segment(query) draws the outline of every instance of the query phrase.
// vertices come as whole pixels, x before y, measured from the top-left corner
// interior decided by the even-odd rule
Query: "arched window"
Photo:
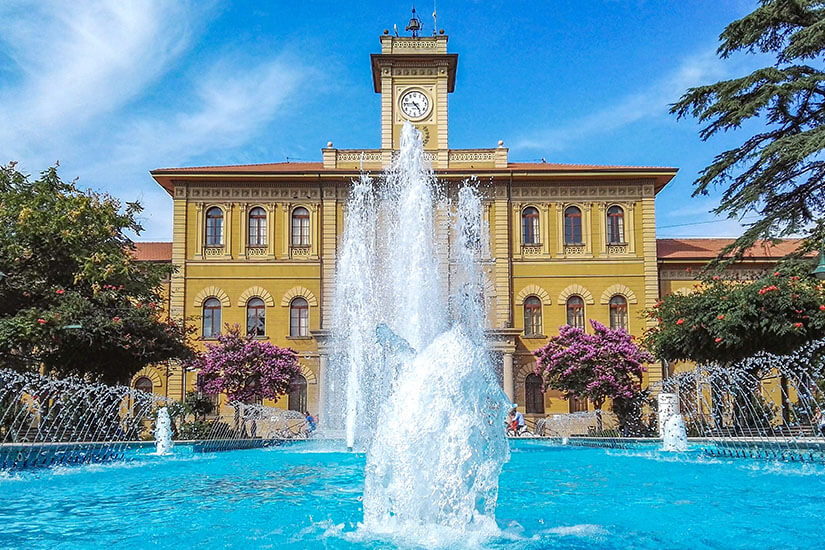
[[[303,207],[298,207],[292,211],[292,240],[291,242],[292,246],[309,246],[310,242],[310,224],[309,211]]]
[[[134,383],[134,387],[136,390],[148,393],[153,393],[154,386],[152,381],[148,377],[142,376],[137,379]]]
[[[305,413],[307,410],[307,381],[305,377],[299,374],[291,381],[288,393],[288,409],[294,411]]]
[[[610,327],[613,329],[622,329],[627,331],[628,321],[628,309],[626,297],[619,295],[615,295],[609,300],[610,320]]]
[[[578,328],[584,328],[584,300],[579,296],[570,296],[567,300],[566,304],[567,322],[568,325]]]
[[[212,207],[207,210],[206,215],[206,246],[221,246],[223,243],[223,211],[218,207]]]
[[[525,379],[525,392],[526,412],[529,414],[544,414],[545,410],[544,403],[544,394],[542,391],[542,381],[540,377],[534,373],[530,373]]]
[[[299,297],[295,297],[290,304],[290,337],[306,337],[309,335],[308,312],[308,304],[305,298]]]
[[[624,227],[624,210],[620,207],[615,205],[608,208],[607,213],[607,240],[608,244],[621,244],[625,242]]]
[[[266,246],[267,242],[267,218],[266,213],[262,207],[255,207],[249,212],[248,227],[248,246],[253,247],[259,247]]]
[[[564,210],[564,240],[565,244],[574,245],[583,243],[582,228],[582,214],[580,209],[574,206],[570,206]]]
[[[202,337],[208,339],[213,339],[218,337],[221,332],[221,302],[215,298],[208,298],[203,304],[203,320]]]
[[[539,211],[534,207],[526,207],[522,213],[522,240],[523,244],[540,244],[539,217]]]
[[[255,336],[265,336],[265,303],[259,298],[255,297],[250,299],[247,303],[247,334]]]
[[[535,296],[530,296],[524,300],[524,331],[525,335],[538,335],[542,334],[542,303],[540,299]]]

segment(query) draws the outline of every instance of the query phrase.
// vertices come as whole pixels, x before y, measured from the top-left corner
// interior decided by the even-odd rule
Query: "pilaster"
[[[315,203],[305,205],[310,214],[310,254],[313,259],[319,259],[320,226],[319,221],[319,205]]]
[[[283,213],[281,217],[283,225],[282,257],[288,258],[290,253],[291,239],[291,220],[290,218],[293,205],[289,203],[283,203]]]
[[[492,245],[492,253],[494,260],[494,275],[493,279],[496,295],[496,307],[497,311],[496,328],[506,328],[512,326],[511,294],[510,290],[511,278],[511,252],[510,248],[511,238],[511,229],[509,201],[507,194],[507,188],[503,185],[497,185],[495,189],[493,238]]]
[[[277,214],[278,207],[277,203],[267,203],[265,207],[267,214],[267,256],[270,260],[275,258],[275,246],[276,226],[275,222]]]
[[[652,185],[644,185],[644,197],[641,201],[642,231],[644,274],[644,308],[652,308],[658,299],[659,284],[658,277],[654,194]],[[650,384],[660,381],[662,377],[661,368],[651,368],[648,372],[648,380]],[[654,319],[646,318],[646,328],[651,328],[655,323]]]
[[[175,188],[175,195],[173,201],[173,233],[172,256],[172,265],[178,269],[171,274],[170,283],[169,313],[171,318],[178,322],[182,323],[185,316],[185,291],[186,269],[187,223],[187,209],[186,188],[181,186]],[[200,236],[202,224],[197,227]],[[202,205],[197,212],[202,213]]]
[[[248,234],[248,221],[249,203],[243,202],[239,204],[239,219],[240,232],[239,230],[240,245],[238,253],[238,258],[243,260],[246,259],[246,253]]]
[[[334,293],[334,285],[337,255],[337,238],[338,218],[336,192],[334,184],[322,189],[322,200],[320,212],[321,220],[321,328],[326,329],[330,328],[332,320]],[[325,362],[322,360],[321,377],[324,377]]]
[[[636,236],[635,227],[636,223],[635,218],[635,210],[636,202],[628,202],[626,206],[625,224],[626,238],[628,245],[628,253],[634,255],[636,252]]]
[[[226,203],[225,209],[224,232],[224,257],[228,258],[232,258],[232,235],[234,226],[233,223],[233,214],[235,203]]]
[[[198,202],[196,205],[196,246],[194,256],[195,259],[201,259],[203,254],[205,225],[204,227],[204,203]],[[178,242],[175,237],[174,242]]]

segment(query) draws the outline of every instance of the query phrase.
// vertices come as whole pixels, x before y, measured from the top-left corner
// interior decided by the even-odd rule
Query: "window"
[[[308,322],[308,303],[303,297],[297,297],[290,303],[290,337],[306,337],[309,335]]]
[[[288,409],[294,411],[305,413],[307,410],[307,381],[305,377],[299,374],[291,381],[288,393]]]
[[[255,207],[249,212],[248,227],[248,246],[253,247],[259,247],[266,246],[267,242],[267,218],[266,213],[262,207]]]
[[[610,320],[610,327],[613,329],[622,329],[627,331],[628,319],[628,310],[626,298],[620,295],[615,295],[609,300]]]
[[[292,211],[292,246],[309,246],[310,226],[309,211],[303,207],[298,207]]]
[[[522,215],[522,244],[540,244],[539,233],[539,211],[534,207],[528,207],[523,210]]]
[[[208,298],[203,304],[203,321],[202,336],[206,339],[215,339],[221,334],[221,302],[215,298]]]
[[[622,208],[614,205],[608,208],[607,213],[607,240],[608,244],[621,244],[625,242],[624,229],[624,213]]]
[[[524,331],[525,335],[538,335],[542,334],[542,303],[540,299],[535,296],[531,296],[524,300]]]
[[[586,412],[588,409],[588,402],[586,398],[581,399],[574,397],[569,397],[569,413],[582,412]]]
[[[568,325],[578,328],[584,328],[584,302],[582,298],[578,296],[572,296],[567,299],[566,305],[567,319]]]
[[[565,209],[564,214],[564,240],[565,244],[583,244],[582,231],[582,215],[581,211],[578,207],[572,206]]]
[[[208,208],[206,215],[206,246],[221,246],[223,243],[223,213],[221,209],[217,207]]]
[[[265,335],[265,303],[259,298],[252,298],[247,303],[247,334],[260,337]]]
[[[152,393],[154,386],[152,381],[147,377],[143,376],[138,378],[134,383],[134,387],[136,390],[148,393]]]
[[[544,395],[542,391],[542,379],[537,375],[531,372],[525,379],[525,390],[526,412],[529,414],[544,414],[545,410],[544,405]]]

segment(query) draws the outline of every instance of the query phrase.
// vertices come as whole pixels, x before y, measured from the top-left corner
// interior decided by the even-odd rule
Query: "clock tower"
[[[447,53],[447,37],[444,33],[429,37],[406,37],[392,36],[385,30],[381,40],[381,54],[371,54],[373,80],[375,92],[381,94],[381,149],[398,149],[400,130],[405,121],[411,121],[422,134],[425,150],[442,151],[446,158],[448,147],[448,94],[454,90],[458,54]]]

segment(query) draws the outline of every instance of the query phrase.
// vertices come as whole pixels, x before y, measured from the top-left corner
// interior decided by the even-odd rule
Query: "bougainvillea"
[[[534,352],[537,362],[535,373],[542,377],[546,388],[560,390],[566,398],[590,399],[599,409],[608,397],[614,401],[634,399],[641,392],[641,378],[646,369],[643,365],[654,360],[652,355],[636,346],[631,336],[623,330],[613,330],[591,319],[592,334],[586,333],[583,329],[567,326],[560,327],[558,335],[551,337],[548,344]]]
[[[199,371],[198,382],[199,390],[207,394],[225,393],[231,401],[252,402],[263,398],[276,399],[288,391],[291,381],[300,371],[297,353],[289,348],[281,348],[267,341],[258,340],[253,335],[241,336],[239,327],[235,325],[219,336],[217,344],[207,344],[205,352],[197,356],[189,365]]]
[[[788,354],[809,341],[825,337],[825,286],[819,281],[809,276],[810,264],[804,263],[797,265],[790,264],[749,281],[720,277],[709,277],[688,294],[672,294],[665,297],[647,312],[657,325],[645,332],[644,345],[659,358],[667,360],[689,360],[700,363],[716,362],[731,363],[764,351],[779,355]]]

